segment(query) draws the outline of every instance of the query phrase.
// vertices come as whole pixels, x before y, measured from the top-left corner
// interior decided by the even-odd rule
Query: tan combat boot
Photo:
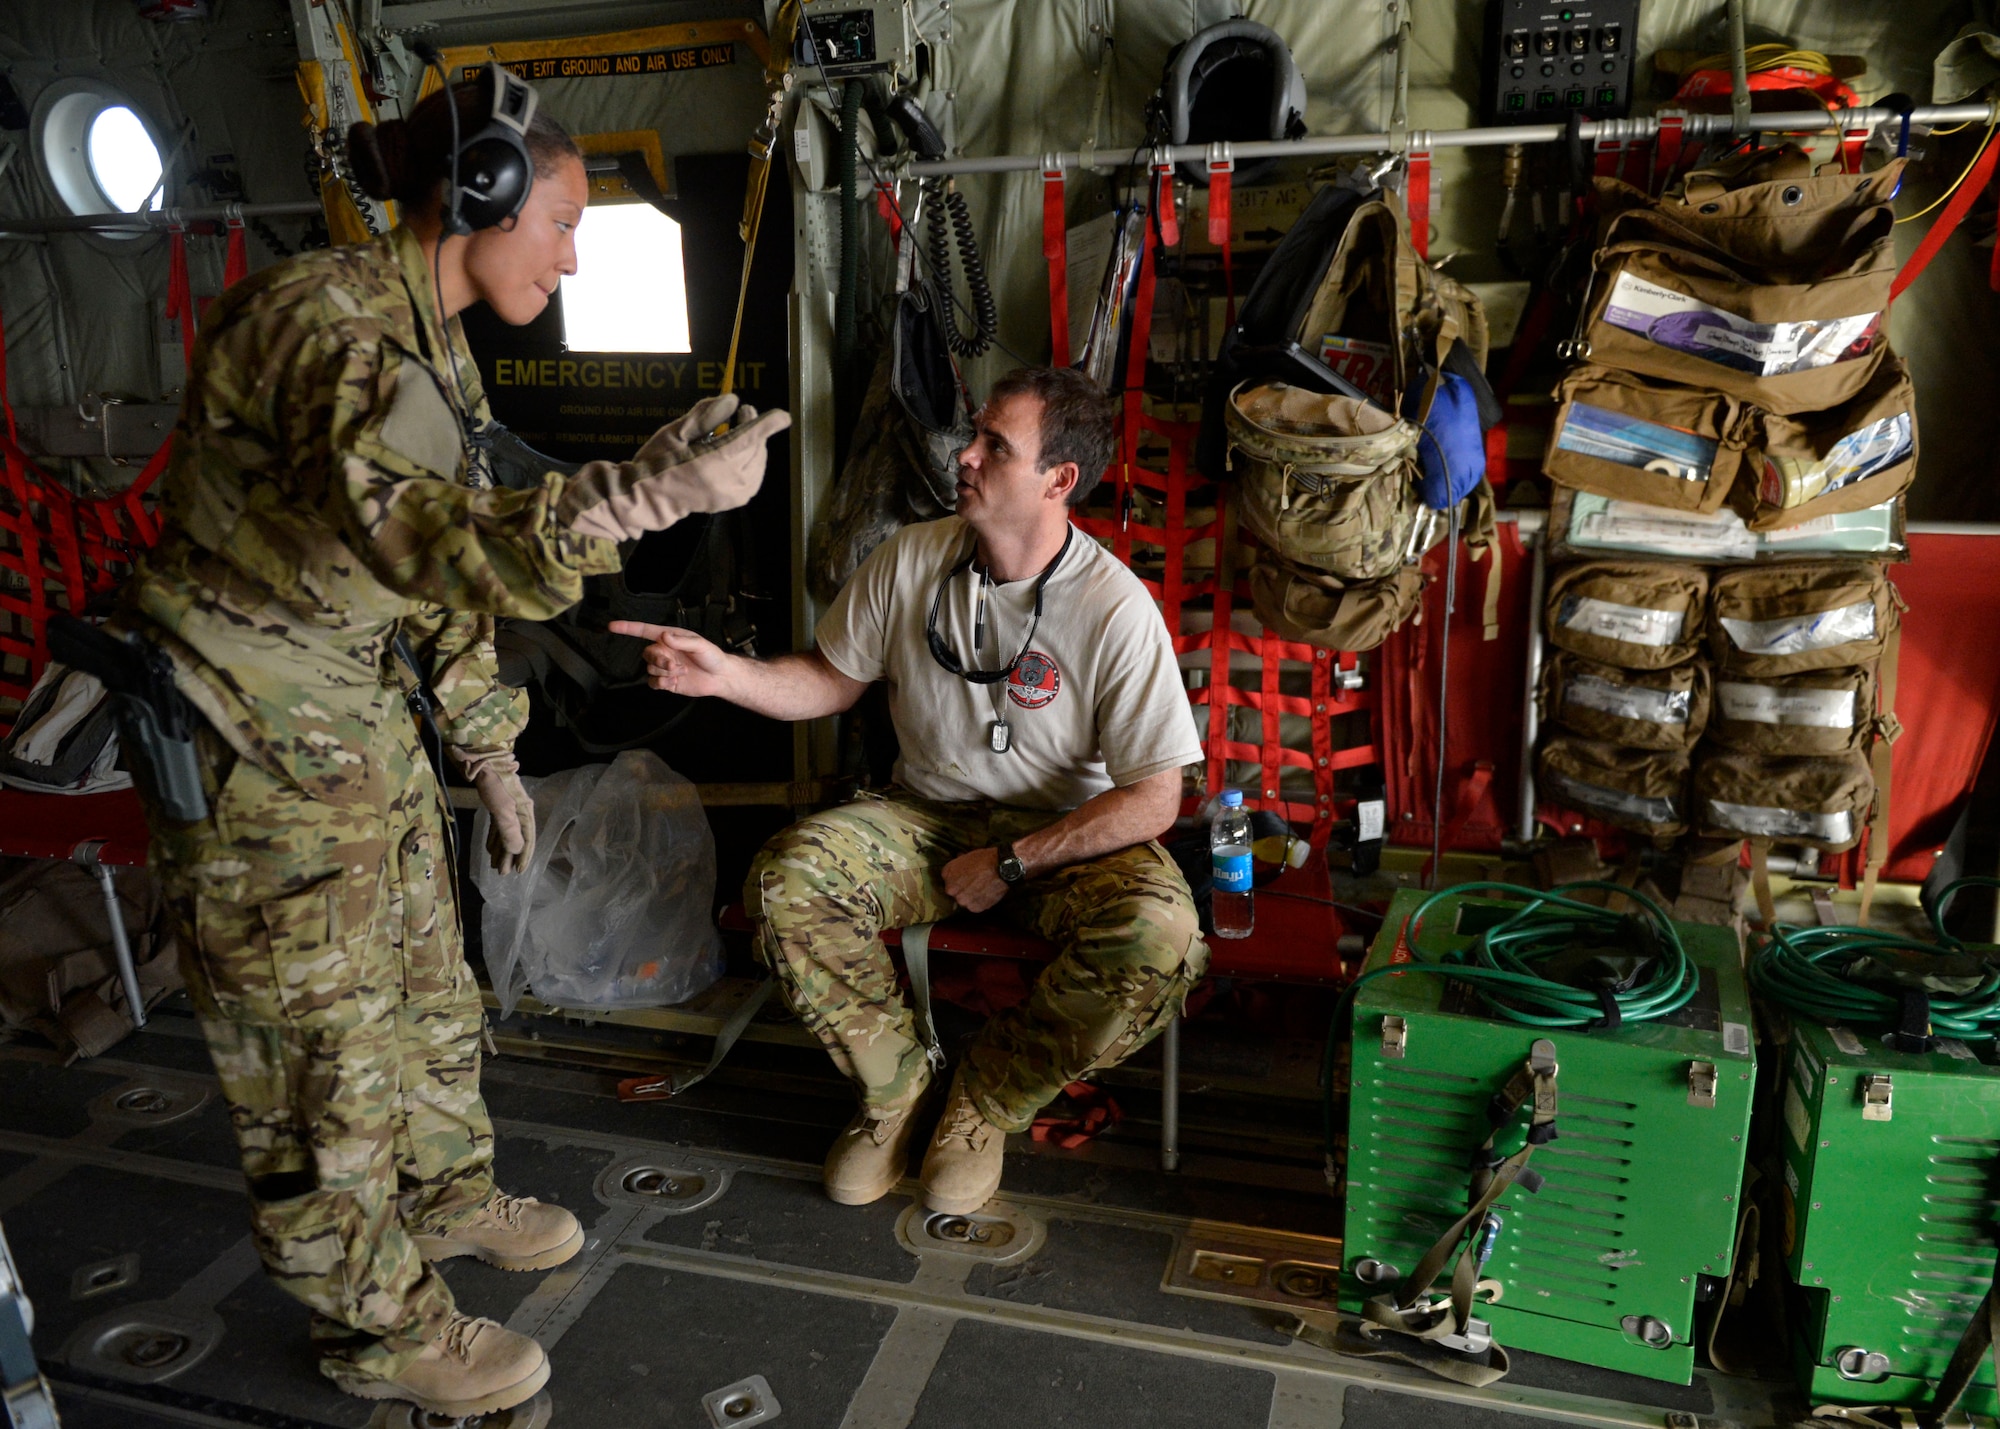
[[[921,1170],[925,1205],[934,1213],[963,1215],[977,1211],[997,1193],[1001,1180],[1006,1133],[986,1120],[975,1102],[964,1091],[964,1073],[962,1069],[952,1083],[948,1101]]]
[[[361,1398],[405,1400],[434,1415],[455,1418],[491,1413],[518,1405],[535,1396],[550,1376],[546,1353],[535,1339],[510,1331],[495,1321],[475,1318],[454,1311],[440,1332],[412,1364],[392,1380],[338,1381],[344,1390]]]
[[[922,1105],[933,1083],[927,1069],[919,1083],[892,1107],[863,1107],[835,1140],[824,1162],[824,1186],[830,1199],[842,1205],[864,1205],[876,1201],[893,1189],[903,1176],[908,1163],[908,1151]]]
[[[544,1204],[534,1199],[496,1193],[467,1223],[443,1235],[417,1235],[413,1237],[421,1256],[427,1263],[469,1254],[502,1270],[525,1271],[548,1269],[569,1260],[583,1244],[584,1234],[576,1217],[562,1207]]]

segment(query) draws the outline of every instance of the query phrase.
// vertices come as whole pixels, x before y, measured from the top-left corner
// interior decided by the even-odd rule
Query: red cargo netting
[[[0,706],[19,707],[47,664],[46,623],[50,612],[84,610],[91,598],[111,593],[129,571],[133,558],[157,538],[157,525],[141,499],[166,466],[171,440],[162,444],[126,491],[102,498],[81,498],[37,465],[19,445],[15,416],[7,395],[4,329],[0,329]],[[0,710],[0,723],[12,715]]]
[[[1238,573],[1248,568],[1250,552],[1229,528],[1226,487],[1210,482],[1191,468],[1197,425],[1152,417],[1129,402],[1121,436],[1121,455],[1106,475],[1100,496],[1074,518],[1079,528],[1104,542],[1157,599],[1191,685],[1190,699],[1199,707],[1207,764],[1205,796],[1229,785],[1243,789],[1246,807],[1271,810],[1303,829],[1315,850],[1324,846],[1343,803],[1335,778],[1341,771],[1380,762],[1366,722],[1376,703],[1372,691],[1341,688],[1337,671],[1353,671],[1357,657],[1285,639],[1258,623]],[[1218,580],[1218,557],[1228,578]]]

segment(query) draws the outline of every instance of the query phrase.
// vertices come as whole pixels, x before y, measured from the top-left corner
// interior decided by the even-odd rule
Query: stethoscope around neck
[[[1075,526],[1068,526],[1062,546],[1037,579],[1034,587],[1031,622],[1019,652],[1005,666],[993,669],[968,669],[938,631],[937,621],[945,593],[954,578],[972,567],[977,555],[977,536],[964,557],[949,569],[939,583],[930,606],[926,627],[927,644],[932,658],[946,671],[974,684],[990,685],[1007,679],[1031,649],[1043,610],[1044,592],[1051,578],[1063,561],[1075,536]],[[983,600],[975,628],[975,650],[983,641],[984,609]],[[981,597],[986,578],[982,572]]]

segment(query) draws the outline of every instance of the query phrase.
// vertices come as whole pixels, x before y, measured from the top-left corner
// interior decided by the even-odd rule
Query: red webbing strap
[[[1209,180],[1209,203],[1207,221],[1207,235],[1210,243],[1220,250],[1225,283],[1227,324],[1233,328],[1236,318],[1231,247],[1233,160],[1227,153],[1227,145],[1212,146],[1207,165]]]
[[[227,289],[247,276],[249,271],[244,222],[239,217],[231,217],[227,222],[227,243],[222,286]]]
[[[1990,132],[1970,171],[1892,282],[1890,296],[1891,303],[1918,278],[1962,221],[1994,172],[1996,158],[2000,158],[2000,144],[1996,144],[1994,132]],[[1996,247],[1996,264],[2000,264],[2000,247]]]
[[[1488,482],[1496,492],[1504,490],[1509,477],[1507,452],[1509,421],[1505,415],[1506,405],[1528,369],[1534,352],[1545,334],[1555,311],[1554,294],[1545,286],[1537,294],[1523,318],[1510,345],[1508,362],[1493,390],[1503,412],[1502,419],[1484,434]]]
[[[899,253],[904,227],[901,211],[897,203],[893,186],[887,179],[877,178],[874,187],[877,211],[889,228],[892,242],[892,250]]]
[[[1048,282],[1052,349],[1051,366],[1059,368],[1070,366],[1067,273],[1065,182],[1062,166],[1045,161],[1043,172],[1043,254],[1048,266]]]
[[[169,229],[169,282],[165,317],[170,320],[179,319],[185,360],[191,368],[195,340],[196,318],[192,297],[187,261],[185,228],[177,224]]]
[[[1431,151],[1425,148],[1411,150],[1407,156],[1407,180],[1406,201],[1412,244],[1420,258],[1428,262],[1428,231],[1430,223],[1431,193]]]
[[[1131,567],[1133,488],[1139,466],[1138,454],[1143,421],[1144,382],[1156,281],[1152,242],[1144,241],[1129,337],[1128,359],[1123,398],[1123,413],[1117,493],[1118,516],[1111,549],[1122,565]]]
[[[1684,140],[1685,117],[1678,113],[1662,113],[1658,119],[1658,126],[1649,191],[1656,195],[1664,191],[1681,159]]]
[[[1872,130],[1864,126],[1859,128],[1850,128],[1843,131],[1839,142],[1839,153],[1842,173],[1855,174],[1861,173],[1866,142]]]
[[[40,533],[31,510],[27,471],[17,458],[15,414],[8,398],[4,328],[0,328],[0,414],[4,414],[6,445],[0,452],[0,533],[12,533],[19,551],[10,551],[0,542],[0,567],[20,578],[7,583],[25,589],[25,599],[0,593],[0,614],[8,618],[0,629],[0,653],[27,661],[29,668],[25,683],[0,677],[0,695],[24,702],[47,659],[45,632],[46,603]],[[19,621],[29,639],[24,641],[6,632],[16,629]]]
[[[1174,198],[1174,164],[1157,154],[1152,162],[1154,210],[1157,217],[1161,245],[1168,248],[1178,247],[1181,240],[1178,214]]]

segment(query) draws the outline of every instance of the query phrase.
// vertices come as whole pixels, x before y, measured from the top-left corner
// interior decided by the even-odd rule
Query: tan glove
[[[566,524],[582,534],[618,541],[635,539],[649,531],[666,529],[691,513],[727,511],[742,506],[758,492],[765,471],[767,439],[789,428],[790,416],[780,409],[760,415],[730,393],[702,400],[678,421],[660,428],[628,463],[592,462],[583,467],[565,487],[559,514]],[[735,417],[734,429],[718,439],[711,436],[716,428]]]
[[[525,869],[532,857],[536,834],[534,806],[518,777],[518,763],[510,748],[478,750],[449,746],[448,752],[477,793],[490,818],[486,848],[492,868],[504,877]]]

